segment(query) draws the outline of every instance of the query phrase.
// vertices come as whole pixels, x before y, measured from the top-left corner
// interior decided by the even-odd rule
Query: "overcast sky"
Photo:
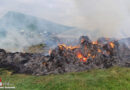
[[[67,18],[68,19],[72,19],[74,14],[78,13],[77,12],[75,8],[76,8],[74,2],[71,0],[0,0],[0,16],[1,16],[7,12],[8,11],[14,11],[21,12],[35,16],[47,19],[53,21],[64,24],[71,25],[71,22],[68,22]]]
[[[115,36],[116,33],[122,32],[126,33],[127,36],[130,36],[130,13],[130,0],[0,0],[0,16],[4,15],[7,11],[13,11],[22,12],[28,14],[46,19],[62,24],[68,25],[72,25],[78,27],[84,28],[90,30],[96,30],[96,29],[100,30],[102,36]]]

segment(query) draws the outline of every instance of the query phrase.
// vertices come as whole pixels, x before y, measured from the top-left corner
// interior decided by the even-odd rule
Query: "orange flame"
[[[89,57],[92,55],[89,53],[88,56]]]
[[[93,59],[96,58],[98,56],[94,55],[91,53],[91,50],[88,49],[87,46],[85,46],[84,54],[81,53],[81,52],[76,53],[76,55],[78,59],[83,62],[86,62],[89,58],[93,58]],[[68,46],[64,44],[60,44],[58,46],[60,50],[64,50],[65,49],[70,51],[70,50],[75,50],[75,49],[80,48],[80,45],[77,45],[77,46]],[[109,45],[111,48],[114,48],[115,47],[115,44],[113,42],[110,42],[108,41]],[[104,54],[104,51],[102,51],[102,49],[100,47],[98,49],[96,49],[97,52]],[[103,44],[98,43],[98,41],[94,41],[92,42],[93,45],[99,45],[99,46]],[[49,56],[52,53],[52,50],[51,49],[49,50]],[[81,43],[84,42],[84,39],[81,40]],[[106,52],[109,56],[110,52]],[[109,40],[109,38],[106,38],[106,40]],[[66,53],[65,56],[67,56]],[[84,55],[85,54],[85,55]]]
[[[98,52],[101,53],[102,52],[101,49],[98,49]]]
[[[96,55],[92,56],[93,60],[96,56],[94,56]]]
[[[110,48],[114,48],[115,46],[116,45],[112,42],[111,42],[108,44],[112,47]]]
[[[80,47],[78,46],[68,46],[64,44],[60,44],[58,45],[61,50],[63,50],[63,48],[72,50]]]
[[[98,44],[98,42],[97,41],[93,41],[92,44]]]
[[[83,56],[82,54],[78,52],[77,55],[77,56],[80,60],[81,61],[86,62],[88,58]]]
[[[77,56],[79,59],[83,58],[82,54],[80,53],[78,53]]]

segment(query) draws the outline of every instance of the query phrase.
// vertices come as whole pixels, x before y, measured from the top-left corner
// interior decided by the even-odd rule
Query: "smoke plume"
[[[97,36],[114,37],[121,38],[130,36],[130,30],[129,32],[130,26],[130,16],[129,14],[130,10],[130,6],[129,8],[130,1],[126,0],[74,0],[77,8],[80,14],[78,18],[77,19],[78,21],[77,26],[83,28],[87,29],[88,30],[99,30],[100,32],[101,33]]]
[[[66,31],[60,35],[58,36],[73,36],[74,38],[83,35],[87,35],[93,39],[96,39],[100,37],[110,37],[123,38],[130,37],[130,10],[130,0],[27,0],[29,1],[25,0],[20,1],[16,0],[2,0],[0,4],[0,14],[1,12],[0,19],[4,16],[4,14],[9,11],[15,11],[22,12],[22,13],[38,17],[61,24],[71,26],[77,27],[78,29]],[[17,51],[21,51],[24,47],[39,43],[43,41],[38,38],[40,37],[34,34],[36,33],[33,34],[34,38],[27,38],[30,34],[30,32],[26,32],[26,34],[24,35],[14,29],[7,27],[10,29],[8,29],[6,38],[1,38],[0,36],[1,45],[0,43],[0,48],[11,49],[9,48],[13,47],[14,52],[17,45],[19,50]],[[47,26],[45,24],[45,29],[46,29]],[[52,28],[52,30],[57,30],[53,28]],[[42,27],[44,24],[41,24]],[[72,34],[75,33],[76,35]],[[20,25],[22,24],[21,22]],[[2,27],[1,25],[0,28]]]

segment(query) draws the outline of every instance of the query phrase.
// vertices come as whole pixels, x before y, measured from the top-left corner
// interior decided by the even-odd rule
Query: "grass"
[[[30,53],[41,53],[45,52],[44,48],[47,46],[44,44],[36,44],[38,45],[33,45],[24,49],[25,52]]]
[[[83,72],[69,73],[58,75],[54,75],[40,76],[36,76],[21,74],[13,74],[12,76],[12,72],[4,69],[0,69],[0,77],[1,77],[3,82],[11,81],[10,82],[10,83],[15,85],[16,86],[16,90],[130,90],[130,68],[118,67],[111,67],[113,68],[105,69],[100,69],[88,71]]]

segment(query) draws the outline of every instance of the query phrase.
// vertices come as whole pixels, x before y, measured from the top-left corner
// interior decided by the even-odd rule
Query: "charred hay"
[[[80,44],[78,46],[74,47],[68,47],[64,45],[60,45],[58,46],[53,50],[52,51],[50,55],[46,56],[43,56],[45,55],[38,53],[40,54],[32,53],[33,54],[27,53],[22,53],[18,52],[14,53],[9,53],[2,49],[0,49],[0,68],[6,68],[10,69],[14,71],[14,73],[23,73],[35,75],[39,75],[56,74],[68,72],[75,72],[87,70],[95,68],[108,68],[116,65],[117,66],[123,66],[130,67],[130,50],[126,44],[125,43],[121,43],[121,39],[120,41],[118,41],[114,39],[109,39],[101,38],[99,39],[95,42],[91,41],[87,36],[82,36],[79,41]]]

